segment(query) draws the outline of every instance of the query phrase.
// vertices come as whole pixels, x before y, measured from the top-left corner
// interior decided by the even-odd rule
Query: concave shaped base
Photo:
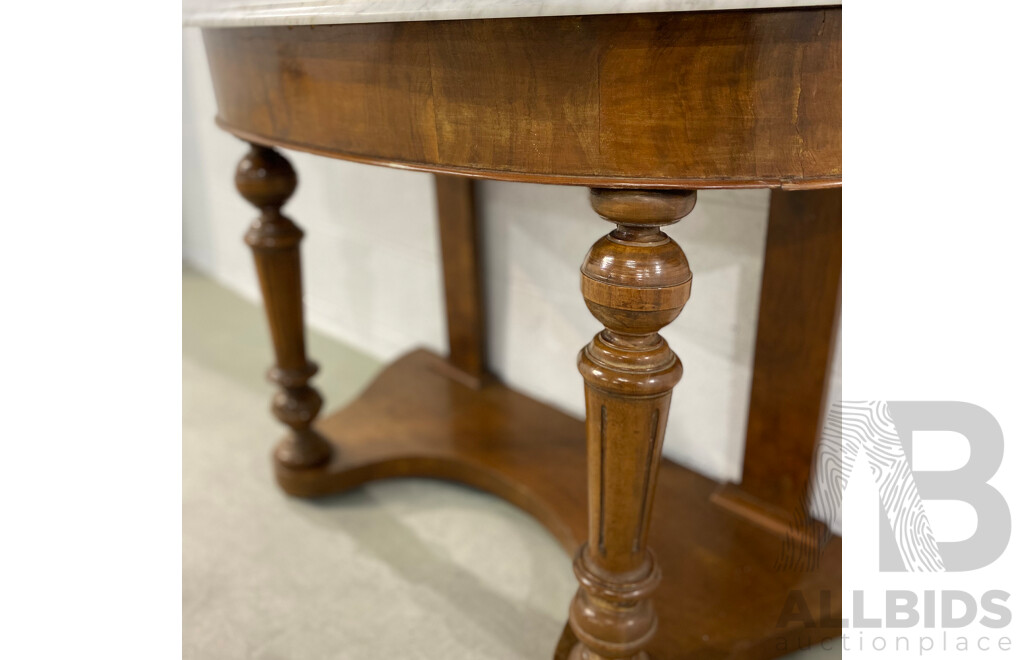
[[[303,498],[339,493],[372,480],[400,477],[430,477],[458,482],[495,494],[529,512],[551,532],[571,556],[575,553],[587,532],[585,435],[584,423],[492,380],[476,390],[455,380],[445,359],[420,349],[389,365],[356,401],[318,422],[317,428],[333,445],[332,461],[320,468],[293,470],[275,462],[277,481],[286,492]],[[712,502],[719,484],[668,460],[661,460],[649,542],[663,571],[663,581],[653,597],[660,625],[648,652],[654,660],[733,658],[774,658],[838,635],[841,606],[841,538],[830,538],[824,546],[813,570],[775,570],[776,563],[785,552],[784,539]],[[561,640],[552,640],[556,658],[565,659],[575,640],[567,627]],[[784,627],[777,627],[782,613],[794,614],[794,600],[806,605],[811,618],[788,615]]]

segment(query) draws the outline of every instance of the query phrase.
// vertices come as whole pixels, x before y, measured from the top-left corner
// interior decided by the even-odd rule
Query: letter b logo
[[[925,565],[924,570],[969,571],[987,566],[999,558],[1006,548],[1010,537],[1011,519],[1007,502],[997,490],[987,483],[1001,464],[1004,448],[1001,428],[993,416],[981,407],[964,402],[888,401],[888,415],[897,433],[899,448],[883,441],[867,450],[873,469],[881,462],[890,469],[890,475],[879,484],[883,515],[880,526],[880,570],[885,571],[923,570],[917,559]],[[913,446],[912,439],[914,431],[949,431],[961,434],[969,442],[970,454],[966,465],[951,471],[911,471]],[[915,492],[920,501],[937,500],[954,500],[968,503],[977,514],[977,529],[971,538],[955,542],[938,542],[933,538],[923,507],[899,500]],[[904,458],[884,455],[887,448],[902,452]]]

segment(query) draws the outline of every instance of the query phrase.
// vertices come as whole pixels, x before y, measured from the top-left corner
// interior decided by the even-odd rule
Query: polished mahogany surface
[[[610,187],[827,187],[841,184],[841,8],[833,8],[342,25],[203,29],[222,127],[247,140],[376,164],[497,179]]]

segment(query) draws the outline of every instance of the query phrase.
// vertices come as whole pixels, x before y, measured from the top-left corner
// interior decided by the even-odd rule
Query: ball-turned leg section
[[[306,359],[299,246],[304,233],[293,221],[281,213],[281,208],[297,187],[296,174],[288,161],[274,149],[253,144],[238,166],[235,178],[236,186],[244,198],[261,211],[245,236],[245,242],[252,248],[277,362],[267,374],[281,389],[272,400],[272,409],[276,417],[291,429],[291,433],[275,449],[275,459],[288,468],[308,468],[324,464],[330,458],[331,446],[310,427],[322,407],[321,395],[307,383],[317,370],[317,365]]]
[[[588,540],[575,556],[574,569],[581,586],[570,608],[570,624],[579,642],[569,656],[574,660],[647,659],[644,649],[656,632],[657,620],[650,597],[661,578],[658,565],[647,545],[648,530],[672,388],[682,377],[682,366],[658,331],[677,317],[690,295],[691,273],[683,250],[660,229],[677,221],[694,209],[695,191],[649,191],[593,189],[590,196],[594,211],[617,227],[593,246],[581,267],[581,287],[588,309],[606,327],[579,354],[578,365],[585,382],[589,513]]]

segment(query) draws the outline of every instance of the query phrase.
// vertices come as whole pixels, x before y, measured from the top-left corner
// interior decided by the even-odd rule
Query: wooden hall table
[[[254,254],[277,359],[268,376],[280,386],[272,411],[291,430],[273,454],[278,484],[291,495],[312,497],[335,493],[375,479],[415,475],[455,480],[497,494],[537,517],[571,551],[579,584],[561,640],[551,640],[556,658],[768,658],[839,632],[841,544],[802,516],[833,331],[841,246],[841,9],[777,1],[514,1],[510,2],[327,0],[267,4],[266,0],[206,0],[186,7],[186,22],[202,27],[218,105],[218,125],[252,144],[236,173],[236,187],[261,213],[245,236]],[[280,210],[296,186],[295,172],[274,146],[436,174],[450,342],[447,358],[419,350],[391,364],[355,403],[320,419],[321,398],[309,382],[317,367],[305,355],[299,250],[302,231]],[[588,410],[584,424],[512,390],[487,373],[472,183],[474,178],[589,186],[594,211],[615,226],[584,258],[580,283],[587,306],[604,327],[578,355]],[[724,487],[660,457],[672,388],[682,376],[682,364],[657,332],[679,314],[690,295],[691,273],[683,250],[660,230],[691,212],[700,188],[773,188],[743,483]],[[804,616],[781,618],[792,592],[804,594]]]

